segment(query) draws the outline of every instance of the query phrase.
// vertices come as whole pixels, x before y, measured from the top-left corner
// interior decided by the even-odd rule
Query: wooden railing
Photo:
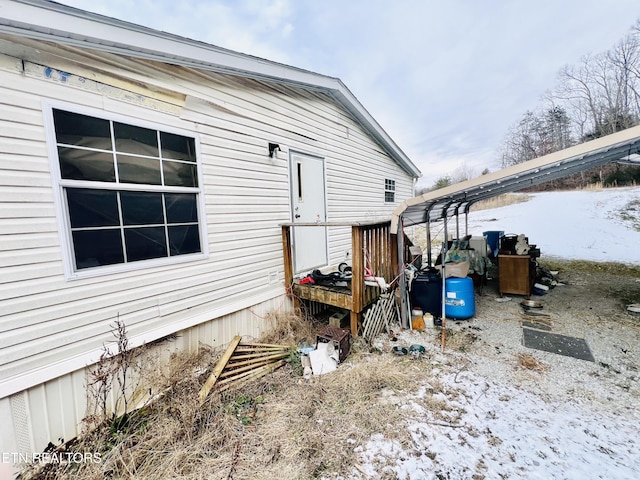
[[[310,300],[350,310],[350,324],[352,335],[358,335],[363,310],[378,299],[380,292],[379,288],[365,285],[365,267],[374,277],[382,277],[388,285],[395,279],[398,271],[397,243],[396,238],[390,231],[390,221],[370,223],[338,223],[334,222],[283,224],[282,229],[285,281],[288,291],[292,296],[296,307],[300,306],[300,299]],[[336,292],[329,289],[321,289],[299,284],[294,281],[292,243],[292,229],[297,226],[340,227],[351,227],[352,255],[352,274],[350,290],[345,293]]]

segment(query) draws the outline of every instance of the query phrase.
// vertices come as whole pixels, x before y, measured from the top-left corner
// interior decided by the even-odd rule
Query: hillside
[[[469,234],[480,235],[485,231],[502,231],[517,234],[524,233],[529,239],[529,243],[537,245],[541,250],[543,257],[625,263],[636,265],[640,263],[640,249],[634,247],[640,244],[640,187],[626,187],[614,189],[549,192],[526,194],[528,201],[494,209],[471,212],[469,216]]]

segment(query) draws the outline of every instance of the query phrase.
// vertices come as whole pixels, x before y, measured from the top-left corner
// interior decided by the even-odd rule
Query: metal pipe
[[[445,310],[446,300],[446,272],[445,261],[447,250],[447,216],[445,215],[443,219],[444,225],[444,231],[445,239],[441,253],[442,262],[441,267],[442,294],[441,297],[441,310],[442,330],[443,328],[442,337],[442,347],[444,351],[444,343],[446,323],[446,314]]]
[[[426,225],[427,239],[428,261],[428,266],[431,267],[432,263],[432,244],[430,224],[430,214],[434,204],[430,204],[426,211]]]
[[[469,201],[465,206],[465,236],[469,234],[468,229],[468,217],[471,204]]]
[[[431,242],[431,233],[430,222],[428,217],[429,215],[427,214],[426,230],[427,252],[427,264],[429,269],[431,266],[432,261]]]

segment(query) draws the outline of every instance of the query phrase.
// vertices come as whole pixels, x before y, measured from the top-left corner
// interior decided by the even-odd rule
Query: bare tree
[[[583,142],[619,131],[640,124],[640,18],[628,34],[608,51],[598,54],[584,56],[578,64],[564,66],[558,74],[558,81],[554,88],[543,97],[543,106],[533,111],[527,111],[518,122],[511,127],[505,136],[500,154],[502,167],[513,165],[568,147],[577,142]],[[569,187],[577,185],[583,186],[594,179],[603,180],[603,170],[596,172],[584,172],[578,177],[565,180],[563,186]]]
[[[555,99],[566,102],[576,130],[580,139],[587,140],[610,134],[636,125],[640,116],[640,98],[638,94],[640,81],[640,24],[636,24],[632,32],[625,37],[610,50],[601,54],[584,56],[578,66],[565,66],[559,73],[559,83],[555,91]]]
[[[556,105],[550,105],[547,110],[540,112],[527,111],[519,122],[510,129],[503,142],[501,157],[502,168],[518,164],[567,147],[573,144],[571,132],[570,120],[563,107]]]

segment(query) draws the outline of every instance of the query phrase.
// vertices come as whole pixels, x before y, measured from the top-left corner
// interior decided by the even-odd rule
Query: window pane
[[[74,113],[53,109],[53,115],[56,133],[56,139],[58,143],[89,147],[98,149],[111,150],[112,147],[109,121]]]
[[[119,152],[131,153],[158,157],[157,131],[125,124],[114,122],[114,130],[116,150]]]
[[[137,225],[164,224],[164,218],[162,204],[162,193],[138,192],[128,192],[124,191],[120,193],[123,221],[124,225]]]
[[[76,269],[81,269],[105,265],[124,263],[124,258],[121,237],[119,229],[77,231],[73,232],[73,240],[76,264]]]
[[[119,181],[125,183],[146,184],[161,185],[160,164],[159,159],[154,159],[135,157],[124,155],[117,155]]]
[[[174,186],[197,187],[197,168],[195,164],[182,163],[178,162],[163,161],[164,185]]]
[[[392,203],[390,202],[395,202],[395,193],[393,192],[385,192],[385,202]]]
[[[167,215],[167,223],[192,223],[198,221],[197,203],[195,194],[165,194],[166,209]]]
[[[100,227],[105,226],[120,226],[117,202],[117,195],[115,191],[103,190],[75,189],[65,189],[67,200],[72,229],[73,228]]]
[[[115,182],[115,173],[113,157],[112,153],[107,153],[64,147],[58,147],[58,153],[62,178],[67,179]]]
[[[164,227],[145,227],[143,228],[129,228],[125,230],[125,241],[128,261],[136,261],[149,259],[166,257],[167,253],[165,233]]]
[[[193,253],[197,253],[201,251],[199,233],[197,225],[190,225],[188,226],[171,226],[168,228],[169,234],[170,253],[172,256]]]
[[[172,159],[189,161],[195,163],[196,159],[195,143],[194,139],[178,135],[162,132],[160,134],[160,139],[162,150],[162,157]]]

